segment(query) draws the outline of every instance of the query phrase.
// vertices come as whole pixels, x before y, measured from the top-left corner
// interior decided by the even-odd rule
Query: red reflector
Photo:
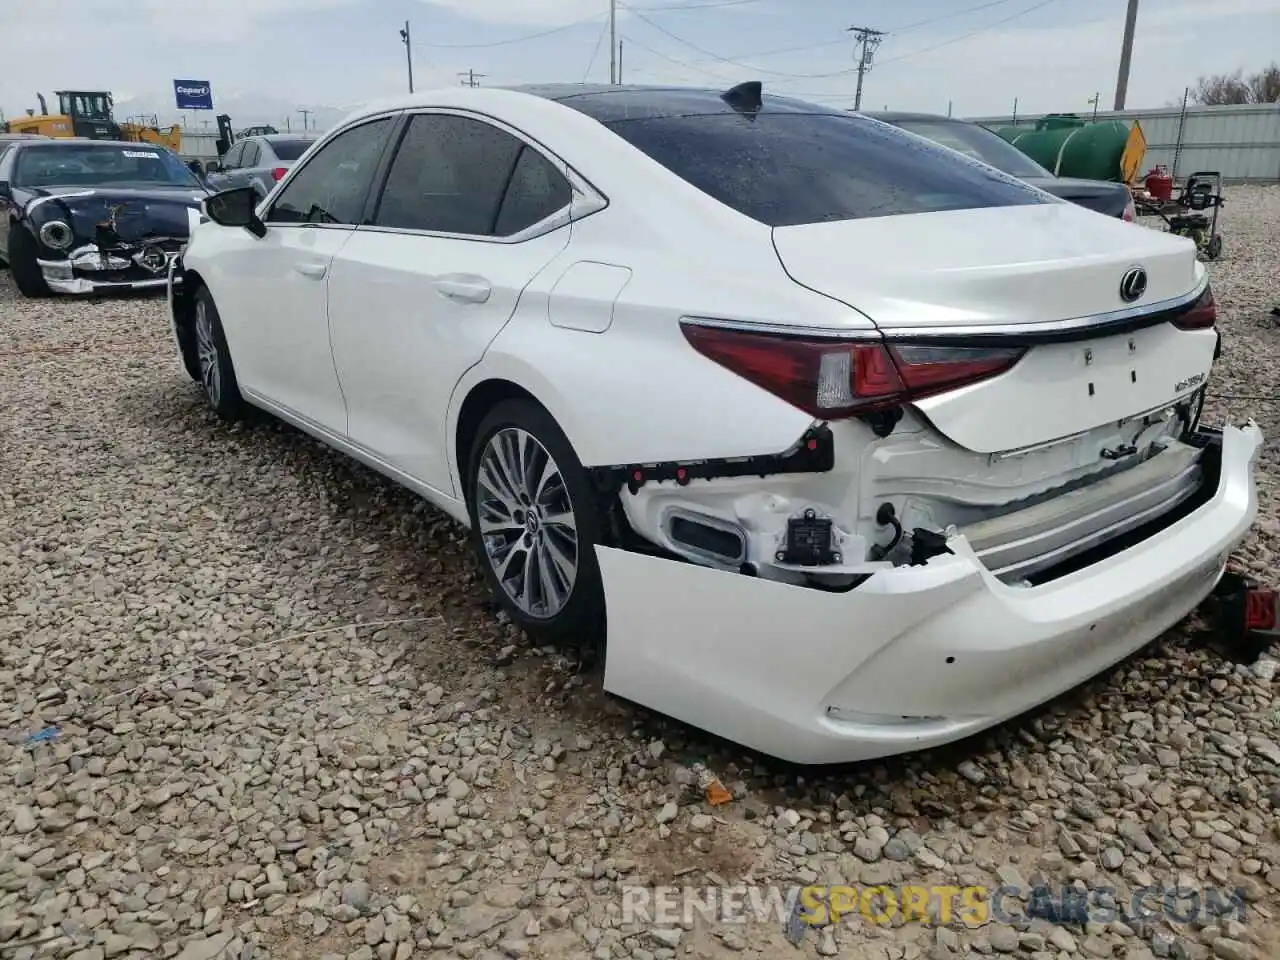
[[[681,327],[688,342],[706,357],[817,418],[834,419],[891,407],[991,377],[1010,369],[1025,352],[1025,348],[979,348],[887,343],[882,339],[817,339],[683,322]]]
[[[271,170],[271,175],[274,181],[278,182],[284,177],[287,172],[287,168],[278,167]]]
[[[1269,632],[1277,630],[1277,596],[1275,591],[1267,588],[1253,588],[1246,591],[1245,604],[1245,630]]]
[[[1211,289],[1207,286],[1203,293],[1190,308],[1172,319],[1172,324],[1179,329],[1186,330],[1210,329],[1216,325],[1216,303]]]

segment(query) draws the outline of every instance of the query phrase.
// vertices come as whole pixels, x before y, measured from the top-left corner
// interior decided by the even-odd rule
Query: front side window
[[[243,157],[240,163],[242,167],[253,167],[258,163],[259,147],[255,142],[250,141],[246,143]]]
[[[392,118],[382,117],[347,130],[332,139],[298,171],[273,204],[266,220],[273,223],[313,223],[354,225],[359,222],[367,195],[391,129]]]

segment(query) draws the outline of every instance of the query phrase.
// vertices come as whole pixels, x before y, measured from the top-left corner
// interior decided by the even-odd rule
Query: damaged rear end
[[[720,317],[684,317],[681,328],[691,349],[814,417],[812,430],[775,459],[625,466],[610,473],[627,528],[659,552],[705,568],[677,573],[620,550],[601,551],[611,610],[607,688],[773,754],[803,762],[855,760],[926,747],[974,732],[1049,699],[1128,655],[1185,616],[1213,587],[1257,510],[1251,468],[1261,437],[1256,427],[1208,431],[1199,422],[1207,379],[1219,348],[1214,297],[1190,245],[1061,205],[906,216],[774,230],[779,257],[794,281],[869,317],[877,328],[855,333],[787,324],[755,325]],[[659,608],[611,585],[634,580],[660,587],[665,602]],[[713,697],[709,670],[738,693]],[[851,262],[840,250],[877,251]]]
[[[1079,556],[1203,501],[1216,476],[1210,447],[1196,434],[1205,385],[1219,346],[1213,293],[1189,246],[1150,231],[1135,244],[1133,231],[1064,205],[1002,208],[775,229],[779,257],[795,281],[869,315],[878,329],[860,332],[743,324],[727,318],[685,317],[681,325],[691,348],[813,416],[818,427],[800,445],[828,444],[830,468],[796,473],[783,461],[742,478],[725,464],[711,482],[636,484],[633,469],[623,502],[631,527],[684,558],[786,582],[830,588],[850,587],[879,569],[925,561],[960,536],[988,570],[1007,583],[1038,583],[1075,568]],[[831,251],[868,248],[875,237],[877,258],[852,265]]]

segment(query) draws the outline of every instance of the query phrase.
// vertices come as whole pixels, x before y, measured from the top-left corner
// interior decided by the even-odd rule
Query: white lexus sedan
[[[1212,590],[1255,515],[1256,425],[1204,429],[1199,413],[1219,342],[1214,299],[1192,243],[1064,203],[978,162],[866,117],[769,95],[749,82],[726,91],[636,87],[451,88],[379,103],[352,115],[311,147],[261,204],[243,188],[213,196],[169,280],[173,331],[182,362],[224,419],[258,406],[397,480],[467,525],[493,591],[514,621],[537,638],[602,644],[606,690],[766,753],[801,763],[851,761],[940,745],[1041,704],[1129,655],[1184,617]]]

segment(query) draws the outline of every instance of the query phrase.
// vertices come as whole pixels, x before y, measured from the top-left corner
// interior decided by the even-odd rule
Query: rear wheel
[[[245,409],[218,312],[208,288],[202,288],[195,294],[194,321],[195,349],[200,382],[210,408],[222,419],[231,422],[241,418]]]
[[[9,254],[10,270],[15,284],[21,294],[29,298],[40,298],[50,296],[52,292],[45,281],[40,267],[37,261],[37,246],[35,240],[23,226],[13,224],[10,231]]]
[[[511,619],[537,640],[578,644],[595,653],[604,632],[605,608],[603,588],[594,548],[599,538],[600,516],[592,484],[568,440],[545,408],[525,399],[499,402],[480,423],[467,460],[466,486],[473,544],[492,590]]]

